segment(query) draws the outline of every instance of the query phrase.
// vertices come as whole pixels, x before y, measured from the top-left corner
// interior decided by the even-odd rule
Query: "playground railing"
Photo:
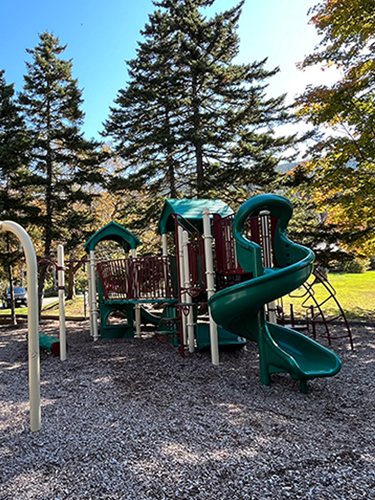
[[[215,213],[214,218],[214,231],[216,254],[216,271],[225,275],[236,274],[242,274],[244,272],[237,260],[236,250],[236,246],[232,231],[234,215],[230,215],[224,218]],[[248,218],[244,227],[244,231],[247,238],[251,241],[260,244],[262,251],[263,266],[269,268],[274,266],[278,267],[273,250],[273,241],[278,219],[265,214]]]
[[[97,266],[98,273],[101,281],[105,301],[142,300],[158,300],[175,298],[175,291],[173,285],[172,258],[168,256],[166,257],[139,257],[135,258],[111,260],[99,262]]]
[[[235,242],[232,231],[234,215],[230,215],[226,217],[222,217],[218,214],[214,214],[214,232],[216,255],[216,268],[217,272],[227,274],[238,274],[244,272],[238,262],[236,252]]]

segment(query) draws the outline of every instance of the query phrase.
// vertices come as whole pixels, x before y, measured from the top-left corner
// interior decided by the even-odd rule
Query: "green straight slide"
[[[270,384],[270,373],[287,372],[293,379],[300,380],[302,392],[307,393],[307,380],[322,377],[334,376],[341,370],[341,361],[334,353],[298,332],[270,323],[266,321],[264,305],[289,293],[303,284],[312,273],[314,253],[307,248],[291,242],[286,236],[285,232],[293,211],[292,205],[286,198],[275,195],[259,195],[250,199],[241,206],[234,219],[233,228],[238,260],[244,271],[252,273],[253,278],[247,281],[220,291],[213,295],[209,301],[213,318],[220,327],[237,335],[257,342],[260,356],[260,372],[261,382],[266,385]],[[244,236],[244,225],[247,217],[256,216],[265,209],[271,216],[278,219],[273,241],[274,260],[278,266],[273,268],[263,268],[261,247]]]

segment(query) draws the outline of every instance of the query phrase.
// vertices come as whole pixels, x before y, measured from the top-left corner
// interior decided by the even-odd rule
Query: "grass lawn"
[[[65,300],[65,312],[66,316],[84,316],[84,296],[78,296],[73,300]],[[45,310],[46,313],[54,314],[58,314],[59,307],[58,303],[51,306],[47,306]],[[88,309],[87,314],[88,316]]]
[[[375,271],[370,271],[360,274],[334,273],[330,273],[328,277],[329,281],[336,291],[336,297],[349,320],[366,321],[375,321]],[[283,302],[286,313],[289,314],[289,304],[292,303],[297,317],[305,317],[306,309],[301,306],[305,298],[303,297],[296,298],[284,297]],[[323,310],[327,315],[332,316],[337,314],[338,310],[332,298],[324,304]],[[316,299],[319,303],[327,299],[328,295],[325,288],[321,285],[314,287]],[[295,291],[292,296],[302,295],[300,291]],[[305,307],[314,303],[310,300],[306,302]]]
[[[66,316],[83,316],[84,312],[84,300],[83,296],[79,296],[74,300],[65,300],[65,312]],[[42,312],[45,312],[47,314],[54,314],[58,315],[59,307],[58,302],[58,298],[56,298],[57,303],[47,305],[42,307]],[[16,314],[27,314],[27,310],[26,306],[21,308],[16,308]],[[0,309],[0,315],[10,315],[10,309]]]

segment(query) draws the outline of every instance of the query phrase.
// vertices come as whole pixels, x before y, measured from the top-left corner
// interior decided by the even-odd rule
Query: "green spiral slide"
[[[334,353],[298,332],[266,321],[264,305],[289,293],[303,284],[312,273],[314,253],[307,248],[294,243],[287,238],[285,232],[293,211],[292,204],[284,197],[267,194],[253,197],[242,205],[236,215],[233,224],[233,231],[239,263],[246,272],[252,273],[253,278],[243,283],[222,290],[213,295],[209,301],[213,318],[219,326],[237,335],[258,342],[261,382],[266,385],[270,384],[270,374],[278,372],[288,372],[293,379],[300,380],[302,392],[307,393],[307,380],[322,377],[334,376],[341,370],[341,361]],[[258,215],[262,210],[267,210],[271,216],[279,219],[273,239],[274,259],[277,263],[277,267],[263,268],[261,249],[259,245],[248,240],[244,234],[244,225],[247,218]]]

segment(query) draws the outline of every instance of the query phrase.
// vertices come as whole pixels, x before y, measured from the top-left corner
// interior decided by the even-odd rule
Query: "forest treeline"
[[[261,192],[276,192],[290,197],[295,205],[295,215],[291,229],[292,238],[313,248],[320,263],[326,266],[343,258],[368,257],[375,254],[374,190],[375,186],[374,55],[375,5],[369,0],[325,0],[310,10],[311,21],[323,36],[321,44],[301,65],[340,66],[344,78],[331,87],[309,87],[293,106],[286,106],[284,94],[274,99],[267,95],[267,85],[279,68],[267,69],[267,60],[236,64],[240,43],[237,31],[244,1],[229,10],[206,17],[205,8],[214,4],[214,0],[162,0],[154,2],[155,9],[142,31],[135,58],[127,62],[128,80],[118,92],[101,132],[102,141],[88,140],[83,133],[82,91],[72,75],[72,61],[64,59],[65,47],[55,34],[47,31],[39,35],[38,46],[28,50],[23,90],[16,96],[14,85],[6,81],[5,69],[0,71],[0,217],[18,222],[29,231],[40,257],[54,257],[58,243],[65,245],[68,260],[77,261],[83,256],[83,243],[97,230],[112,219],[124,225],[145,242],[144,252],[152,251],[154,240],[153,230],[165,198],[221,198],[235,210],[246,199]],[[19,258],[19,248],[8,234],[0,243],[3,281]],[[302,120],[312,125],[311,132],[303,136],[282,134],[283,126]],[[306,159],[298,158],[299,145],[308,139],[310,144]],[[39,293],[43,296],[46,268],[40,268]],[[295,168],[285,174],[277,166],[292,161]]]

